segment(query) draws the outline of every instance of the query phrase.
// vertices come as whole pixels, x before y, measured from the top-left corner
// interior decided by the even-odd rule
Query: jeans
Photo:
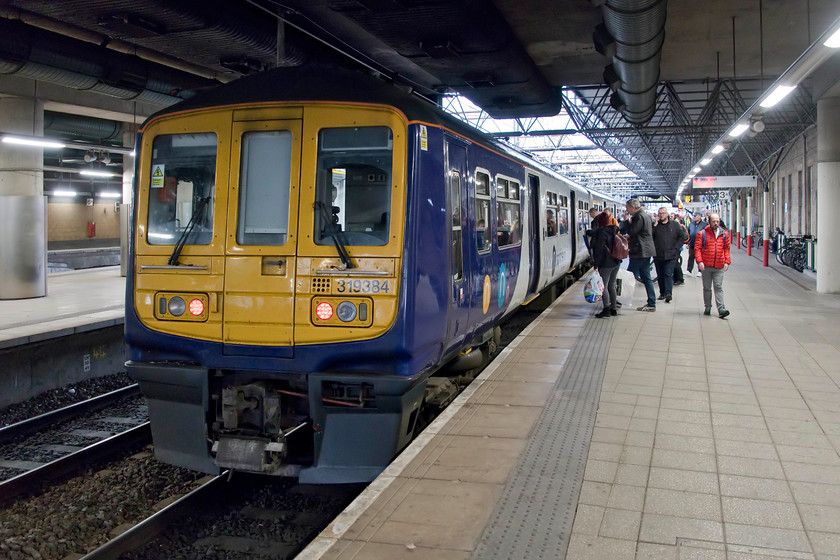
[[[656,303],[656,297],[652,280],[650,274],[650,257],[631,257],[629,260],[628,269],[634,276],[638,277],[645,287],[647,295],[647,306],[651,307],[655,307]]]
[[[664,259],[654,258],[654,263],[657,273],[657,279],[661,296],[672,295],[674,282],[674,270],[677,260],[675,259]]]
[[[714,288],[714,293],[716,304],[718,311],[724,308],[724,296],[722,287],[724,275],[724,270],[721,268],[713,268],[706,266],[702,272],[703,294],[705,308],[710,310],[712,303],[712,285]]]
[[[599,268],[598,271],[605,285],[605,286],[602,296],[603,308],[615,310],[617,306],[617,300],[616,287],[617,275],[620,265],[608,268],[604,267]]]

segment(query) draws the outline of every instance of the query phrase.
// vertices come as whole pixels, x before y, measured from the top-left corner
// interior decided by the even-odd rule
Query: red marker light
[[[203,302],[199,299],[192,299],[189,304],[189,312],[194,316],[199,316],[203,314],[205,307]]]
[[[331,304],[327,302],[320,302],[316,307],[315,313],[319,320],[329,320],[333,315],[333,308]]]

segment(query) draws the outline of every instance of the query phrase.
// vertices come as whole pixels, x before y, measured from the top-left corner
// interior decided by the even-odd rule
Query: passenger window
[[[291,131],[270,131],[266,132],[250,132],[243,134],[240,173],[239,209],[236,240],[239,245],[267,245],[278,246],[286,243],[288,230],[291,173],[292,135]]]
[[[515,201],[519,198],[519,183],[508,179],[501,178],[497,178],[497,241],[500,248],[511,245],[518,244],[521,240],[520,203]]]
[[[449,176],[449,192],[451,219],[451,271],[453,279],[457,282],[463,279],[462,227],[461,224],[461,174],[455,171],[450,171]]]
[[[481,172],[476,172],[475,176],[476,192],[476,243],[478,252],[488,252],[491,246],[490,239],[490,212],[491,200],[489,186],[489,176]]]
[[[558,227],[557,198],[557,194],[550,191],[546,191],[546,237],[552,237],[558,235]]]
[[[212,241],[213,218],[214,211],[212,198],[214,193],[217,150],[217,138],[215,133],[161,135],[155,138],[153,145],[150,188],[149,195],[147,243],[154,245],[173,245],[190,229],[184,245],[207,245]]]
[[[557,199],[558,232],[560,235],[568,233],[568,222],[569,218],[568,197],[560,194]]]
[[[332,245],[336,225],[340,229],[344,244],[354,246],[380,246],[388,243],[390,236],[391,176],[392,168],[393,134],[389,127],[352,127],[323,129],[319,132],[314,242],[319,245]]]

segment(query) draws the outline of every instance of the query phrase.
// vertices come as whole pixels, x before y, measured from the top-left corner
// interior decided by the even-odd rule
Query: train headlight
[[[343,301],[337,306],[336,313],[339,319],[344,322],[348,322],[352,321],[356,318],[357,314],[356,305],[349,301]]]
[[[176,317],[183,315],[186,310],[186,304],[183,298],[176,296],[170,299],[168,303],[168,310],[170,314]]]
[[[191,315],[196,316],[201,316],[204,312],[205,307],[202,300],[197,298],[191,300],[188,308]]]
[[[321,320],[328,320],[332,317],[334,312],[331,304],[327,302],[320,302],[316,307],[316,316]]]

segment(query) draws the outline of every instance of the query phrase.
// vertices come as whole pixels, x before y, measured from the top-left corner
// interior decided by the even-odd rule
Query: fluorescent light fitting
[[[78,171],[80,175],[96,177],[112,177],[115,175],[112,173],[99,171],[87,170]]]
[[[52,192],[53,197],[54,196],[59,196],[72,197],[77,195],[77,191],[57,190]]]
[[[840,29],[838,29],[824,42],[824,46],[831,48],[840,48]]]
[[[788,86],[778,85],[760,104],[762,107],[769,108],[774,106],[782,100],[792,91],[797,87],[795,86]]]
[[[96,195],[105,198],[119,198],[123,195],[121,193],[109,192],[101,192]]]
[[[724,151],[724,149],[725,149],[723,145],[718,144],[711,150],[713,154],[718,154]]]
[[[4,136],[2,141],[5,143],[48,148],[63,148],[67,145],[56,141],[34,138],[26,138],[11,136]]]
[[[701,164],[703,165],[707,165],[711,162],[713,158],[711,157],[709,157],[702,160],[701,159]]]
[[[699,167],[695,167],[693,170],[694,173],[697,173],[701,171],[701,167],[697,166]]]
[[[738,124],[730,131],[729,136],[732,137],[737,137],[744,133],[749,128],[749,124]]]
[[[174,239],[174,235],[170,234],[156,233],[149,233],[148,232],[147,237],[151,238],[167,240]]]

